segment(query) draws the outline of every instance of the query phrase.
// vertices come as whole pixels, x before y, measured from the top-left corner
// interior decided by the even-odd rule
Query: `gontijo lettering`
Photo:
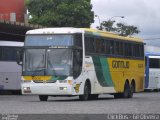
[[[112,68],[125,68],[129,69],[129,61],[125,61],[113,60],[112,63]]]

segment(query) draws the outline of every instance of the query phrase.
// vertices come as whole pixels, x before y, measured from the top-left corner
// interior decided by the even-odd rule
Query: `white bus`
[[[145,90],[154,90],[158,91],[160,88],[160,48],[155,46],[145,46],[145,62],[146,66],[145,69],[146,67],[145,72]]]
[[[3,91],[5,90],[14,92],[20,90],[21,86],[20,88],[21,78],[21,65],[20,67],[17,63],[17,51],[18,51],[22,50],[23,44],[23,42],[18,42],[4,41],[0,41],[0,90]]]
[[[46,101],[48,98],[48,96],[65,96],[69,96],[78,95],[81,100],[85,100],[98,98],[98,95],[105,93],[113,94],[115,98],[121,97],[124,98],[131,98],[134,92],[144,91],[144,69],[145,65],[144,56],[144,47],[143,40],[138,38],[130,37],[123,37],[116,34],[111,33],[97,30],[81,28],[47,28],[45,29],[40,29],[32,30],[27,32],[24,47],[24,54],[22,74],[22,94],[32,94],[39,95],[39,99],[42,101]]]

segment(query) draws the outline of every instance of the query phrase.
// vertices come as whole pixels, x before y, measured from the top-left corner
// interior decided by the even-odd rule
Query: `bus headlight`
[[[60,90],[67,90],[67,87],[59,87]]]
[[[23,87],[23,92],[26,93],[31,93],[31,91],[30,87]]]

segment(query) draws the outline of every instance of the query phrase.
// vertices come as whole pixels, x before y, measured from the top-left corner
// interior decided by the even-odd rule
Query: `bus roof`
[[[128,37],[121,36],[115,33],[105,31],[92,29],[84,28],[83,29],[87,32],[88,32],[92,34],[94,34],[98,36],[109,37],[109,38],[118,39],[130,41],[143,42],[143,40],[139,38],[135,37],[128,36],[130,37],[126,36]]]
[[[93,34],[91,35],[106,37],[116,39],[125,40],[130,41],[143,42],[143,40],[139,38],[133,37],[124,37],[114,33],[103,31],[94,29],[86,28],[74,28],[68,27],[70,28],[65,27],[62,27],[58,28],[46,28],[38,29],[30,30],[25,34],[67,34],[80,33]]]
[[[15,46],[20,47],[24,46],[24,43],[22,42],[9,41],[0,41],[0,46]]]
[[[145,52],[145,56],[160,56],[160,52]]]

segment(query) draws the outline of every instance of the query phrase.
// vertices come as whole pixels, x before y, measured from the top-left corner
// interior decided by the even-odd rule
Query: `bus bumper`
[[[52,83],[54,84],[46,83],[40,83],[36,84],[30,83],[23,83],[22,82],[21,87],[22,94],[26,94],[41,95],[72,95],[72,85],[67,84],[67,83],[56,84]]]

